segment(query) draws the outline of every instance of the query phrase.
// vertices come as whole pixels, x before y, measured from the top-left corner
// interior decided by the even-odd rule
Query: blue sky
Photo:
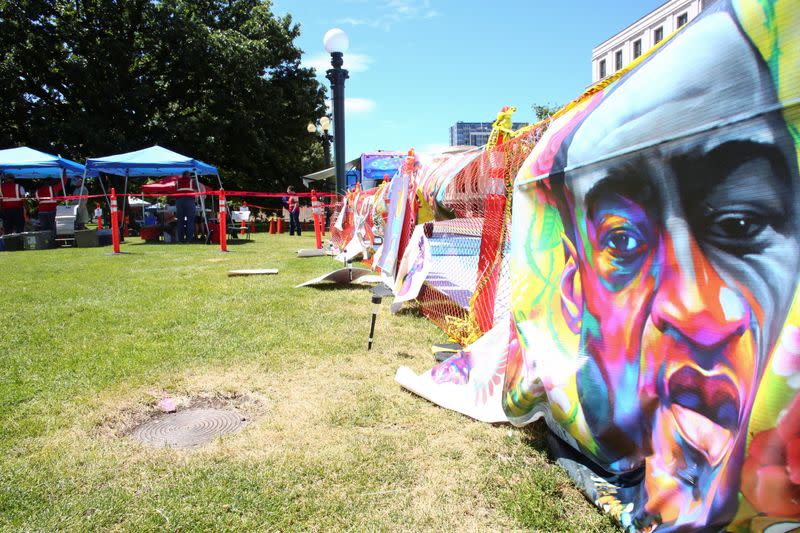
[[[492,121],[503,104],[517,106],[515,121],[533,121],[532,103],[565,103],[579,95],[591,81],[591,49],[660,5],[665,0],[615,0],[611,2],[584,0],[512,0],[503,2],[463,0],[273,0],[273,11],[277,16],[289,13],[302,29],[297,44],[303,51],[303,65],[317,67],[318,79],[328,87],[324,74],[331,62],[321,43],[326,30],[337,26],[347,32],[351,46],[343,59],[351,75],[346,84],[346,152],[349,159],[375,149],[433,151],[449,144],[449,127],[457,121]]]

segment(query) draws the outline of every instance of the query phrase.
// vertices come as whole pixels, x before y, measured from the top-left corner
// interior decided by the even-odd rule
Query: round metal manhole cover
[[[241,414],[231,411],[217,409],[197,408],[164,415],[143,424],[135,429],[132,433],[133,437],[145,444],[155,447],[172,447],[181,448],[198,447],[206,444],[218,436],[236,431],[244,425],[244,418]]]

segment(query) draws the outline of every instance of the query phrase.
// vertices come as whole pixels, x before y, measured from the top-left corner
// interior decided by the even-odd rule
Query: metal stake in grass
[[[373,342],[375,325],[378,311],[383,297],[389,296],[393,294],[392,289],[383,283],[372,288],[372,312],[370,330],[368,341],[368,350],[370,350]]]
[[[374,333],[376,320],[378,311],[382,300],[381,296],[377,294],[373,294],[372,299],[372,312],[370,329],[368,341],[368,350],[372,350],[371,349],[373,342]]]

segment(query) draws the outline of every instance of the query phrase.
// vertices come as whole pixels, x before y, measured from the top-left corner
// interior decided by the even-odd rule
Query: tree
[[[557,112],[562,106],[558,104],[545,103],[547,104],[532,104],[531,107],[536,117],[537,121],[543,120],[551,116]]]
[[[0,59],[0,124],[0,146],[24,144],[79,159],[161,144],[221,167],[227,187],[274,190],[323,165],[320,144],[306,132],[305,125],[323,114],[325,92],[310,69],[300,67],[300,50],[293,44],[301,29],[289,16],[275,17],[267,0],[25,0],[0,2],[0,48],[6,52]]]

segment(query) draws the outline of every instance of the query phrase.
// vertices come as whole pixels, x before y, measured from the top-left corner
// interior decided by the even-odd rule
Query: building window
[[[659,27],[654,30],[654,44],[657,44],[663,40],[663,27]]]
[[[684,14],[680,14],[677,18],[677,27],[679,28],[685,25],[688,21],[688,13],[682,13]]]
[[[601,79],[605,78],[607,74],[606,65],[606,61],[607,60],[603,59],[599,61],[599,78]]]
[[[637,39],[637,40],[633,42],[633,58],[635,59],[642,55],[642,43],[641,39]]]
[[[622,50],[618,50],[615,54],[615,70],[618,70],[617,71],[621,69],[623,65],[623,55]]]

